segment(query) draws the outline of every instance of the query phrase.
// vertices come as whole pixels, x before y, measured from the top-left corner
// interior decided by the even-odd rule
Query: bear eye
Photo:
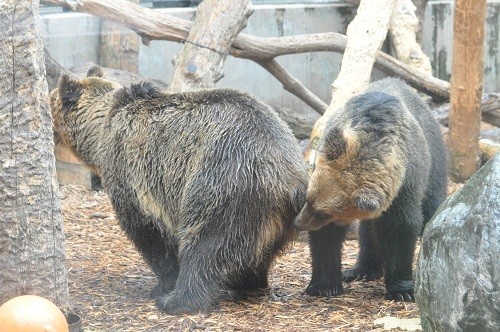
[[[343,136],[342,130],[338,128],[333,128],[326,133],[322,149],[323,154],[324,153],[328,160],[334,160],[344,153],[346,149],[346,142]]]

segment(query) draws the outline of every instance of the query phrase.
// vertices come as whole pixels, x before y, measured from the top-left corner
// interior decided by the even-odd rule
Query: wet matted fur
[[[248,94],[233,90],[204,90],[182,93],[167,93],[146,82],[122,88],[98,75],[77,80],[63,75],[56,89],[51,94],[51,106],[55,130],[67,146],[100,176],[123,228],[158,278],[158,284],[152,292],[160,309],[172,314],[206,312],[213,308],[227,291],[250,291],[268,287],[267,274],[272,261],[296,235],[292,222],[304,203],[307,181],[304,162],[297,143],[290,130],[271,108]]]
[[[426,223],[446,196],[447,174],[446,153],[438,124],[425,104],[414,91],[401,80],[388,78],[371,84],[365,92],[353,98],[334,114],[327,124],[325,133],[320,143],[320,150],[315,169],[310,180],[305,204],[295,222],[298,229],[309,230],[312,261],[312,278],[306,290],[310,295],[329,296],[342,294],[341,251],[347,227],[356,220],[361,220],[359,232],[360,250],[356,265],[343,273],[344,282],[359,279],[370,280],[381,277],[385,271],[386,298],[402,301],[414,301],[412,273],[412,263],[417,239]]]

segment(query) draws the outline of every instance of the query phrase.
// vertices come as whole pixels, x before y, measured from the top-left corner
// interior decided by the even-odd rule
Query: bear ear
[[[87,72],[87,77],[102,77],[104,76],[104,72],[102,68],[101,67],[97,65],[94,65],[90,67]]]
[[[122,87],[114,92],[112,98],[111,108],[115,110],[125,106],[132,102],[132,98],[129,89]]]
[[[382,203],[380,195],[373,189],[363,188],[364,189],[359,189],[354,192],[353,195],[354,200],[354,204],[359,211],[366,212],[375,212],[380,208]]]
[[[160,95],[161,91],[162,90],[153,83],[149,81],[143,81],[141,82],[136,84],[132,84],[130,89],[131,91],[131,98],[134,99],[138,99],[143,98],[145,99],[157,97]]]
[[[341,129],[336,126],[325,133],[325,137],[322,149],[324,153],[328,160],[334,160],[344,153],[346,149],[346,142]]]
[[[82,94],[83,87],[79,80],[71,78],[70,76],[65,74],[61,76],[58,82],[58,86],[59,96],[61,100],[63,108],[70,109],[78,101]]]

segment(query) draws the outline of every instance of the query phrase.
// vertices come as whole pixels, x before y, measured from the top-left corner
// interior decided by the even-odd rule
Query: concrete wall
[[[102,20],[96,17],[84,14],[76,13],[63,13],[61,14],[50,14],[42,15],[40,20],[42,33],[44,37],[44,42],[49,52],[53,58],[66,68],[70,68],[81,63],[88,62],[99,63],[100,36]]]
[[[449,0],[430,0],[427,6],[423,31],[423,50],[431,59],[434,75],[444,80],[450,80],[451,75],[452,57],[453,19],[453,1]],[[500,36],[499,32],[500,28],[500,0],[488,0],[487,4],[486,22],[487,20],[486,30],[484,58],[484,88],[485,92],[489,92],[500,91]]]
[[[333,31],[345,33],[346,25],[346,13],[354,12],[343,5],[310,5],[306,7],[302,5],[288,5],[278,6],[263,5],[256,7],[243,32],[252,35],[266,37],[289,36],[293,35]],[[249,91],[270,103],[286,108],[295,109],[308,108],[304,103],[283,89],[281,84],[270,74],[257,64],[248,60],[229,57],[225,64],[224,71],[225,75],[217,85],[221,87],[230,87]],[[290,73],[300,80],[326,102],[330,102],[331,85],[340,68],[341,54],[322,52],[315,53],[284,56],[278,58],[278,62],[290,71]],[[145,76],[158,78],[169,82],[173,72],[172,60],[182,46],[181,44],[161,41],[153,41],[149,47],[142,45],[139,51],[139,73]],[[195,11],[187,9],[180,12],[175,12],[175,15],[187,19],[193,19]],[[173,9],[167,9],[163,12],[173,13]]]
[[[353,14],[352,7],[337,3],[333,4],[301,5],[257,5],[243,32],[262,37],[282,36],[331,31],[345,33],[346,26]],[[65,13],[42,15],[41,24],[46,44],[52,56],[64,66],[70,68],[89,61],[99,63],[99,52],[101,20],[84,14]],[[225,76],[217,85],[221,87],[232,87],[248,91],[271,104],[299,112],[311,114],[309,107],[292,95],[282,89],[281,84],[261,67],[250,61],[229,57],[224,68]],[[431,58],[435,74],[442,79],[449,79],[451,68],[453,1],[431,1],[428,5],[424,27],[424,50]],[[330,87],[340,68],[341,55],[327,52],[283,56],[278,58],[279,62],[296,77],[328,104],[330,98]],[[169,82],[173,71],[172,59],[181,48],[181,44],[163,41],[152,41],[149,47],[142,45],[139,50],[139,73],[147,77],[153,77]],[[500,7],[500,0],[488,0],[488,19],[485,55],[485,92],[500,91],[499,15]],[[186,19],[194,19],[194,10],[189,8],[159,9],[164,12]]]

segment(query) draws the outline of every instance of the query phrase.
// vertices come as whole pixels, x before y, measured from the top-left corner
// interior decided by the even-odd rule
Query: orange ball
[[[58,307],[50,301],[42,297],[30,295],[23,295],[11,299],[3,304],[0,308],[0,332],[69,332],[68,324],[64,315]]]

